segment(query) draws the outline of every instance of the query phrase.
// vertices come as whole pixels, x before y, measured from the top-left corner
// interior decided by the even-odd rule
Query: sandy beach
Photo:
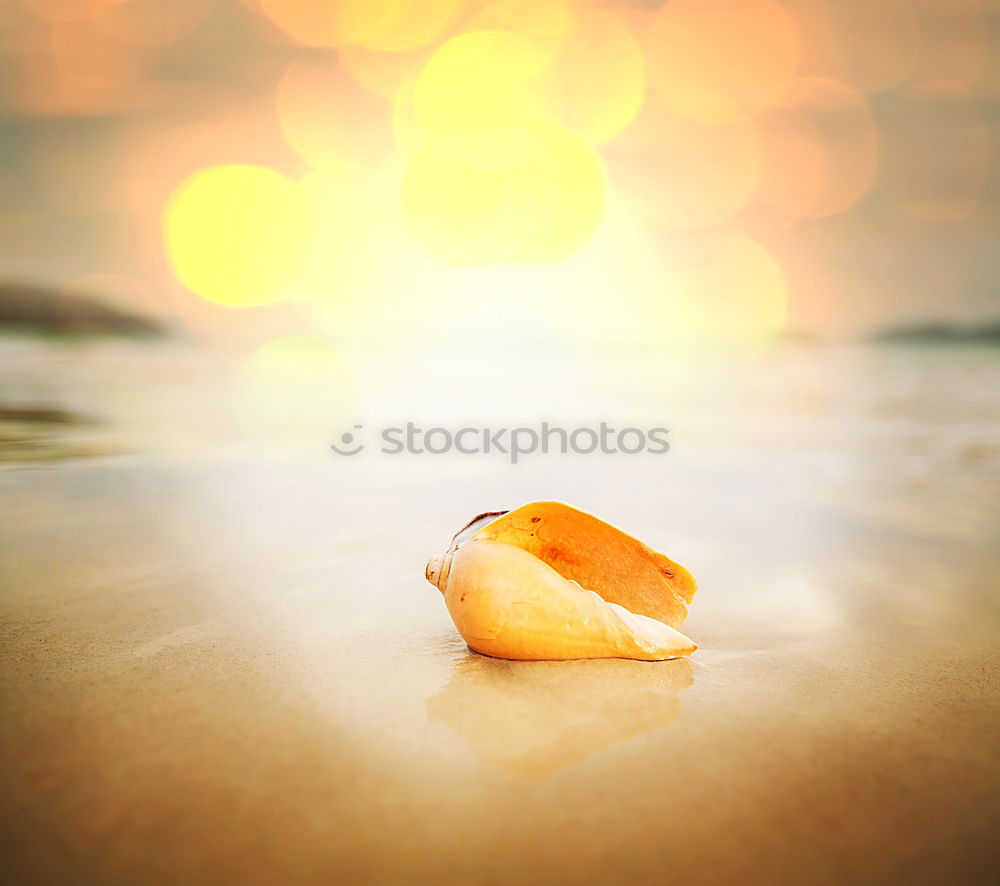
[[[970,0],[0,0],[0,886],[843,886],[1000,885],[1000,1]],[[518,517],[519,548],[478,541],[449,586],[442,554],[470,518],[538,502],[567,502],[660,551],[605,543],[551,506]],[[486,653],[557,658],[599,650],[665,660],[504,660],[471,651],[437,587],[469,639]]]
[[[120,377],[117,353],[63,351],[62,405],[106,414],[111,425],[61,432],[0,476],[3,529],[0,667],[3,867],[9,882],[660,882],[993,882],[1000,868],[995,836],[1000,808],[1000,652],[997,603],[998,359],[991,349],[803,354],[795,349],[692,389],[660,379],[634,395],[631,414],[668,422],[674,447],[666,457],[538,456],[516,466],[490,458],[332,456],[333,427],[251,447],[245,437],[191,439],[119,417],[105,377]],[[476,655],[463,645],[422,566],[474,512],[545,498],[568,500],[616,523],[690,567],[702,585],[684,630],[701,645],[690,661],[505,662]],[[9,400],[35,392],[32,359],[22,341],[7,353]],[[596,417],[579,366],[558,383],[565,416]],[[624,410],[607,372],[597,409]],[[456,417],[474,402],[445,377]],[[428,404],[445,389],[423,378]],[[506,377],[513,415],[519,380]]]

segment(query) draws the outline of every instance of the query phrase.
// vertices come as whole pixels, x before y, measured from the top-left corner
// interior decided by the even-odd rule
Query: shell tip
[[[443,564],[443,557],[431,557],[428,561],[425,570],[425,577],[431,584],[440,589],[440,581]]]

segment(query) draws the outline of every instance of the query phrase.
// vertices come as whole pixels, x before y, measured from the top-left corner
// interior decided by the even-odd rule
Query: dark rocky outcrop
[[[168,335],[168,327],[160,320],[107,304],[97,298],[61,292],[41,286],[18,283],[0,283],[0,331],[13,331],[49,335],[82,336],[115,335],[151,338],[160,338]]]

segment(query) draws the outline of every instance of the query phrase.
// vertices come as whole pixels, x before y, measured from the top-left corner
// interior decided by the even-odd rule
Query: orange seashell
[[[482,514],[456,535],[446,555],[429,560],[425,577],[441,590],[456,627],[472,649],[495,657],[532,660],[547,659],[620,658],[655,661],[690,654],[698,647],[675,628],[683,621],[697,585],[687,570],[602,520],[560,503],[540,502],[511,511]]]

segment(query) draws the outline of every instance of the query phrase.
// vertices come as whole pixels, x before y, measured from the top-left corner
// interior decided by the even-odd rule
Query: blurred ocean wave
[[[514,426],[544,419],[582,425],[604,421],[670,428],[671,462],[721,477],[743,473],[804,486],[907,490],[985,504],[1000,490],[1000,348],[937,343],[933,346],[780,344],[750,363],[709,369],[639,355],[523,355],[504,361],[456,356],[451,362],[371,349],[346,353],[350,381],[300,374],[271,376],[249,373],[245,356],[178,341],[150,345],[122,339],[72,341],[0,336],[0,458],[8,468],[132,453],[190,456],[263,447],[307,459],[331,457],[328,447],[343,428],[362,420],[368,427],[414,421],[449,426],[490,418],[490,424]],[[482,472],[491,469],[483,460],[467,459],[462,471]],[[424,461],[413,457],[413,470],[423,470]],[[569,456],[575,467],[590,457]],[[632,471],[622,460],[614,470]]]

